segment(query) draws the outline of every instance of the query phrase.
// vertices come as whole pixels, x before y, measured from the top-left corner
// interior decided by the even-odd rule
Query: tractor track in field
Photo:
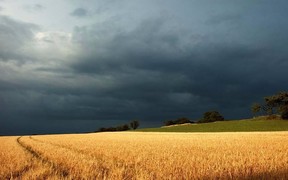
[[[9,180],[12,179],[20,179],[22,176],[24,174],[30,170],[32,166],[33,165],[26,165],[28,166],[24,166],[22,169],[12,172],[8,175],[5,176],[7,177],[3,177],[8,180],[9,178]]]
[[[102,172],[102,175],[97,175],[91,179],[105,179],[109,170],[106,166],[102,164],[105,160],[105,159],[101,154],[97,155],[93,155],[86,152],[82,150],[80,150],[73,148],[61,145],[54,143],[48,142],[34,138],[31,136],[28,137],[33,141],[37,142],[38,143],[42,143],[53,147],[56,148],[64,149],[65,151],[69,151],[78,155],[82,155],[76,157],[81,157],[81,159],[91,160],[92,158],[95,162],[97,161],[100,163],[96,166],[100,167],[100,171]],[[77,177],[76,175],[76,179],[82,179],[81,176],[82,175],[78,175]]]
[[[37,142],[51,145],[52,146],[62,148],[74,152],[72,153],[76,153],[90,159],[91,158],[97,161],[105,161],[106,158],[109,159],[102,154],[98,154],[98,155],[88,153],[84,150],[77,149],[54,143],[41,140],[35,138],[31,136],[29,136],[30,139]],[[119,158],[114,157],[113,160],[115,164],[126,166],[128,167],[129,165],[127,165],[126,165],[124,161],[119,159]],[[134,166],[132,165],[130,165],[130,166]]]
[[[37,139],[31,136],[29,136],[30,139],[37,142],[52,145],[50,146],[54,146],[62,148],[75,152],[85,155],[86,155],[84,151],[82,150],[80,150],[73,148],[62,145],[61,145],[54,143],[49,142]]]
[[[27,172],[32,168],[32,161],[33,155],[32,155],[29,153],[31,156],[30,160],[31,162],[30,164],[25,166],[21,169],[16,171],[14,171],[4,177],[6,179],[19,179]],[[22,149],[23,147],[19,142],[20,137],[19,136],[16,140],[17,143]],[[27,152],[25,148],[24,151],[26,151]]]
[[[50,166],[56,173],[57,171],[60,176],[65,178],[65,177],[69,176],[69,172],[68,170],[61,167],[52,161],[47,158],[46,158],[40,153],[33,149],[34,148],[24,143],[20,140],[23,137],[21,136],[17,138],[17,143],[27,152],[33,156],[31,157],[36,157],[34,158],[42,162],[42,164],[46,164]],[[20,178],[25,172],[30,171],[28,170],[32,167],[28,167],[28,168],[21,172],[17,174],[17,178],[18,177]]]
[[[73,148],[62,145],[61,145],[54,143],[49,142],[37,139],[31,136],[29,136],[30,139],[37,142],[51,145],[52,146],[61,148],[69,150],[75,153],[77,153],[85,156],[91,158],[96,159],[100,160],[98,159],[103,159],[103,155],[101,154],[98,155],[98,156],[87,153],[86,151]]]

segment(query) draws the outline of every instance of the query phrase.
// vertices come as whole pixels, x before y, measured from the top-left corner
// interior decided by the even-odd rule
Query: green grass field
[[[173,126],[169,126],[157,128],[150,128],[140,129],[137,131],[150,132],[240,132],[261,131],[288,131],[288,120],[267,120],[259,118],[257,119],[237,120],[213,122],[214,123],[193,124],[189,124]]]

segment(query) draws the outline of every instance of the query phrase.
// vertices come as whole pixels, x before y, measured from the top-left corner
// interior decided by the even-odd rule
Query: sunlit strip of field
[[[219,178],[232,179],[254,178],[275,179],[288,179],[288,132],[230,133],[160,133],[124,132],[122,133],[105,133],[74,135],[55,135],[45,136],[23,137],[23,142],[33,148],[62,169],[66,170],[70,177],[80,177],[88,178],[97,177],[103,179],[196,179],[206,178],[211,179]]]
[[[268,131],[266,132],[275,131],[288,131],[288,121],[286,120],[282,120],[276,119],[272,120],[268,120],[264,117],[257,117],[259,118],[243,120],[220,121],[219,121],[211,123],[203,123],[185,124],[177,125],[165,126],[158,128],[153,128],[139,129],[136,131],[149,132],[247,132]]]

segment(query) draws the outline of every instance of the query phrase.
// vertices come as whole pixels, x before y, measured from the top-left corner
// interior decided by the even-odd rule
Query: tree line
[[[280,92],[271,96],[264,97],[264,103],[260,104],[261,103],[255,103],[251,106],[251,110],[253,114],[255,118],[259,113],[263,112],[264,115],[267,115],[268,119],[272,119],[276,118],[280,116],[283,120],[288,120],[288,92]],[[198,121],[196,123],[206,123],[218,121],[223,121],[225,120],[223,116],[217,111],[209,111],[204,113],[202,118]],[[189,123],[195,123],[194,121],[189,120],[189,118],[183,117],[184,118],[179,118],[175,120],[172,120],[164,121],[164,125],[167,126],[180,124]]]
[[[280,93],[270,96],[264,97],[264,103],[255,103],[251,106],[251,110],[253,114],[254,118],[255,117],[260,113],[262,112],[270,118],[274,118],[280,115],[282,119],[288,119],[288,92],[278,92]],[[164,125],[166,126],[182,124],[189,123],[207,123],[219,121],[223,121],[225,120],[223,116],[217,111],[209,111],[204,113],[202,118],[196,122],[193,121],[186,117],[176,118],[178,119],[164,121]],[[125,124],[114,127],[110,127],[106,128],[105,127],[99,128],[98,132],[117,131],[126,131],[132,129],[134,130],[138,128],[140,124],[138,120],[134,120],[129,123],[130,124]]]
[[[126,131],[132,129],[134,130],[138,128],[140,124],[138,120],[133,120],[135,121],[131,121],[128,126],[128,124],[125,124],[114,127],[109,127],[107,128],[103,127],[99,128],[98,132],[106,132],[121,131]]]
[[[202,118],[198,121],[196,122],[199,123],[206,123],[218,121],[224,121],[224,117],[217,111],[209,111],[204,113]],[[179,118],[175,120],[169,120],[164,122],[165,127],[166,126],[182,124],[189,123],[197,123],[193,121],[192,122],[189,118],[183,117],[181,118]]]

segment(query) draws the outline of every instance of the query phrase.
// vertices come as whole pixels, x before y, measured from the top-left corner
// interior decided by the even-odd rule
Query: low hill
[[[255,119],[238,120],[222,121],[210,123],[194,124],[188,124],[173,126],[165,126],[158,128],[152,128],[140,129],[137,131],[152,132],[240,132],[261,131],[288,131],[288,120],[267,120],[263,118],[259,118]]]

